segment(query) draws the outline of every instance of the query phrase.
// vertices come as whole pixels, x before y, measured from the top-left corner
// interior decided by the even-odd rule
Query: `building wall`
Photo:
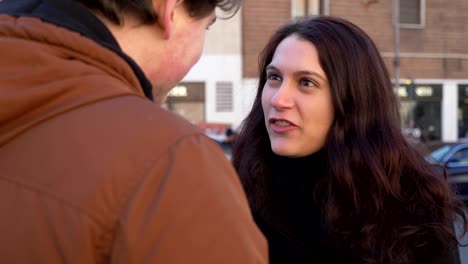
[[[244,78],[242,81],[242,87],[240,91],[239,90],[239,95],[242,99],[242,104],[240,105],[240,109],[238,113],[239,115],[238,120],[242,120],[247,116],[251,109],[257,92],[258,80],[258,78]]]
[[[436,78],[459,79],[468,77],[468,15],[468,0],[425,0],[425,26],[421,29],[414,29],[400,28],[400,53],[401,58],[400,75],[403,79],[408,78]],[[245,0],[244,6],[242,30],[243,66],[243,78],[255,78],[257,74],[257,60],[259,54],[273,32],[281,25],[291,20],[290,15],[290,1],[284,0]],[[370,1],[369,5],[362,1],[335,0],[327,0],[330,15],[342,17],[351,21],[365,30],[375,42],[382,54],[391,73],[393,69],[393,50],[392,1],[387,0]]]
[[[256,78],[258,74],[258,56],[272,34],[279,26],[289,21],[291,16],[290,5],[290,1],[286,0],[246,0],[243,2],[242,23],[242,45],[243,67],[243,78]]]
[[[199,62],[194,66],[184,78],[181,83],[200,82],[205,83],[204,122],[217,123],[226,123],[235,126],[241,121],[242,115],[238,113],[241,109],[243,99],[238,95],[241,88],[242,75],[241,71],[242,67],[241,38],[241,12],[239,12],[232,18],[227,20],[219,19],[210,28],[206,35],[204,50]],[[233,86],[233,111],[221,112],[216,111],[216,82],[230,82]]]
[[[440,78],[449,79],[466,78],[468,74],[468,36],[468,16],[464,15],[468,12],[468,0],[425,0],[425,26],[421,29],[400,28],[400,55],[401,59],[400,70],[400,78]],[[386,61],[388,68],[392,73],[394,52],[393,48],[392,1],[385,1],[381,0],[367,5],[361,2],[342,0],[330,0],[330,14],[348,19],[364,29],[376,43]]]
[[[238,112],[241,109],[242,99],[238,97],[239,93],[237,91],[241,89],[241,58],[240,54],[236,55],[218,54],[204,54],[196,66],[189,73],[182,82],[205,82],[205,122],[211,122],[237,124],[241,121]],[[216,112],[216,82],[221,82],[231,82],[233,85],[233,111],[225,112]]]
[[[240,55],[242,50],[241,35],[241,22],[242,14],[241,16],[241,9],[235,16],[229,19],[224,19],[218,18],[215,23],[209,29],[206,34],[205,44],[204,49],[204,55],[223,54],[233,54]]]

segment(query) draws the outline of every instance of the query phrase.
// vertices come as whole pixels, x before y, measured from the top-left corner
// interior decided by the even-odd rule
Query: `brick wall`
[[[243,61],[243,78],[256,78],[258,74],[258,56],[272,34],[279,26],[289,21],[290,21],[290,2],[287,0],[245,0],[243,6],[242,14],[243,18],[242,25],[242,35],[243,43],[242,47]]]
[[[400,78],[468,78],[468,15],[468,0],[426,0],[425,19],[425,25],[423,29],[400,29],[400,51],[402,55],[400,67]],[[372,38],[376,43],[380,50],[386,54],[385,60],[390,71],[393,69],[393,58],[389,53],[393,52],[392,1],[388,0],[380,0],[370,5],[366,5],[359,1],[337,0],[330,0],[330,14],[348,19],[363,28]],[[411,53],[418,53],[417,57],[412,57]],[[447,58],[440,58],[444,54],[448,54]],[[460,54],[465,56],[458,56]]]
[[[468,15],[468,0],[426,0],[425,25],[424,29],[400,29],[400,52],[404,55],[401,59],[400,78],[468,78]],[[245,0],[243,7],[242,30],[243,43],[242,47],[243,59],[243,78],[257,78],[257,63],[258,55],[272,33],[281,25],[290,20],[290,0]],[[384,55],[388,67],[392,75],[393,30],[392,23],[392,0],[380,0],[367,6],[363,1],[335,0],[329,0],[330,4],[329,9],[331,15],[346,18],[364,29],[371,37]],[[413,52],[425,58],[411,57]],[[444,53],[446,58],[441,58]]]

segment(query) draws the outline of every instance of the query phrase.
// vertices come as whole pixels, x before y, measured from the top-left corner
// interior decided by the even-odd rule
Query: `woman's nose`
[[[280,88],[276,90],[276,92],[271,98],[270,102],[272,106],[273,107],[278,110],[283,109],[291,108],[294,104],[292,89],[291,90],[290,85],[285,82],[284,81]]]

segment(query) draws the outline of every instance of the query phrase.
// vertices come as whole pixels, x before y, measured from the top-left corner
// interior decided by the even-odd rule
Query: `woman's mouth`
[[[278,126],[287,126],[291,125],[291,123],[285,120],[277,120],[272,123]]]
[[[291,122],[287,120],[283,119],[279,119],[271,118],[269,121],[271,130],[276,133],[286,133],[298,127]]]

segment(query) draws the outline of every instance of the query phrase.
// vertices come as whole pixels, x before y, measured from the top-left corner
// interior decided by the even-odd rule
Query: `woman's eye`
[[[309,87],[316,86],[315,83],[310,80],[306,79],[304,79],[300,81],[300,85],[303,86]]]
[[[269,74],[267,74],[267,79],[270,80],[280,80],[280,78],[277,74],[271,73]]]

